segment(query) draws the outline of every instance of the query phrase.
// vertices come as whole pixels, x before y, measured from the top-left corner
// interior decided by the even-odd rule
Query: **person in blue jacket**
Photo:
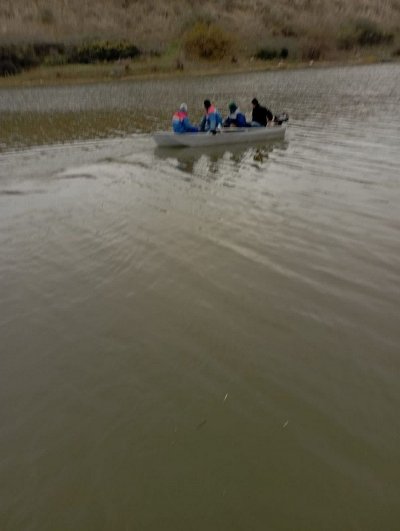
[[[198,132],[198,128],[192,125],[188,117],[187,107],[187,103],[182,103],[178,111],[174,113],[172,120],[172,127],[174,132],[177,133]]]
[[[222,118],[215,106],[211,104],[210,100],[206,99],[204,102],[205,114],[200,125],[200,131],[209,131],[215,134],[217,130],[218,126],[222,126]]]
[[[228,117],[224,120],[223,127],[229,127],[233,126],[238,127],[246,127],[250,126],[247,124],[245,115],[239,109],[235,102],[231,102],[228,107],[229,109],[229,113]]]

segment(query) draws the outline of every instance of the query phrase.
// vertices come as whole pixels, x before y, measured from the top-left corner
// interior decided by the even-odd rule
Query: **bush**
[[[141,52],[136,46],[125,40],[118,41],[94,41],[85,43],[77,47],[71,49],[69,53],[69,62],[76,63],[82,63],[87,64],[102,61],[114,61],[119,59],[132,58],[139,56]]]
[[[36,55],[32,45],[4,45],[0,47],[0,62],[3,66],[3,69],[10,69],[13,64],[12,75],[19,72],[22,70],[38,65],[40,61]]]
[[[348,26],[342,28],[338,38],[338,47],[341,49],[349,50],[357,46],[362,46],[360,47],[379,45],[390,44],[394,38],[393,34],[381,31],[376,23],[365,19],[361,19],[354,22]]]
[[[214,60],[222,59],[231,53],[233,45],[233,40],[231,36],[215,24],[208,24],[204,22],[198,22],[184,35],[183,42],[183,46],[186,53],[191,56],[203,59]]]
[[[386,33],[381,31],[375,24],[366,21],[363,23],[359,23],[357,27],[357,41],[360,46],[369,46],[383,44],[390,44],[393,40],[393,34]]]
[[[68,63],[68,58],[66,55],[58,53],[59,52],[53,52],[43,58],[43,64],[47,66],[57,66],[64,65]]]
[[[26,45],[6,45],[0,46],[0,75],[14,75],[26,69],[43,64],[50,66],[60,65],[68,63],[91,63],[99,61],[112,61],[120,59],[131,58],[135,57],[141,53],[137,47],[127,41],[122,40],[120,41],[96,41],[76,46],[71,46],[67,47],[60,43],[42,42]]]
[[[289,50],[285,47],[281,48],[280,52],[276,49],[265,47],[266,48],[262,48],[256,53],[255,57],[258,59],[265,60],[272,60],[276,58],[286,59],[287,58],[289,54]]]
[[[5,77],[13,75],[16,75],[19,71],[15,64],[9,60],[1,60],[0,58],[0,76]]]
[[[285,47],[281,49],[280,57],[283,59],[286,59],[287,58],[289,54],[289,50]]]
[[[270,60],[275,59],[278,55],[277,49],[263,48],[256,53],[255,57],[262,60]]]
[[[36,56],[40,59],[42,59],[50,55],[57,54],[62,55],[65,53],[66,49],[65,45],[61,43],[47,42],[37,42],[33,44],[33,50]]]

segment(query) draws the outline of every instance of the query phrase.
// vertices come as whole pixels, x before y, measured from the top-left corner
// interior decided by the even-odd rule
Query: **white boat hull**
[[[161,147],[191,147],[212,146],[230,144],[238,144],[252,142],[258,142],[271,139],[283,139],[285,135],[286,126],[280,124],[279,126],[265,127],[241,128],[235,128],[223,129],[215,134],[199,132],[197,133],[186,133],[180,134],[172,132],[157,132],[153,134],[153,138],[156,144]]]

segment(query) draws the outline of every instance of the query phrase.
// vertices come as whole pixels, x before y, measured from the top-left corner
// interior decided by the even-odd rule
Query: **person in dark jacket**
[[[253,108],[252,115],[252,119],[251,126],[266,126],[268,122],[273,120],[273,114],[268,108],[261,106],[256,98],[253,98],[252,102]]]
[[[188,117],[187,106],[185,102],[180,105],[179,111],[175,112],[172,119],[172,127],[174,132],[177,133],[198,132],[198,128],[192,125]]]
[[[245,115],[239,109],[235,102],[231,102],[228,107],[229,109],[229,113],[228,117],[224,121],[223,126],[226,127],[234,126],[237,127],[244,127],[248,126]]]

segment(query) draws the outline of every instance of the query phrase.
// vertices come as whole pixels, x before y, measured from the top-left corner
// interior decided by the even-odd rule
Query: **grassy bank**
[[[185,69],[176,68],[175,64],[159,58],[146,58],[121,64],[100,63],[96,64],[73,64],[54,66],[43,65],[24,71],[16,76],[0,77],[0,87],[8,87],[60,85],[85,83],[108,82],[118,80],[149,79],[157,79],[184,76],[220,75],[224,74],[308,68],[323,68],[340,65],[358,65],[394,61],[398,61],[400,57],[393,57],[384,50],[370,50],[369,53],[353,55],[345,55],[335,60],[306,61],[274,60],[266,61],[250,58],[238,59],[234,64],[230,61],[222,61],[210,63],[193,61],[186,64]]]
[[[269,45],[278,40],[293,38],[306,47],[310,40],[314,43],[318,42],[328,48],[339,38],[352,32],[358,20],[368,21],[386,33],[399,33],[400,0],[362,0],[282,0],[200,0],[194,2],[187,0],[83,0],[37,0],[30,2],[23,0],[2,0],[0,8],[0,39],[10,42],[21,39],[27,41],[78,41],[96,36],[105,39],[117,37],[127,39],[135,43],[142,49],[162,52],[173,42],[181,39],[184,33],[200,20],[219,25],[237,38],[240,50],[253,55],[257,47]]]
[[[24,0],[3,0],[0,9],[0,86],[97,81],[110,79],[204,73],[239,72],[262,69],[289,68],[308,65],[354,64],[396,60],[400,57],[400,0],[383,3],[377,0],[282,0],[278,3],[271,0],[200,0],[195,4],[185,0],[91,0],[66,2],[59,0],[39,0],[29,3]]]

